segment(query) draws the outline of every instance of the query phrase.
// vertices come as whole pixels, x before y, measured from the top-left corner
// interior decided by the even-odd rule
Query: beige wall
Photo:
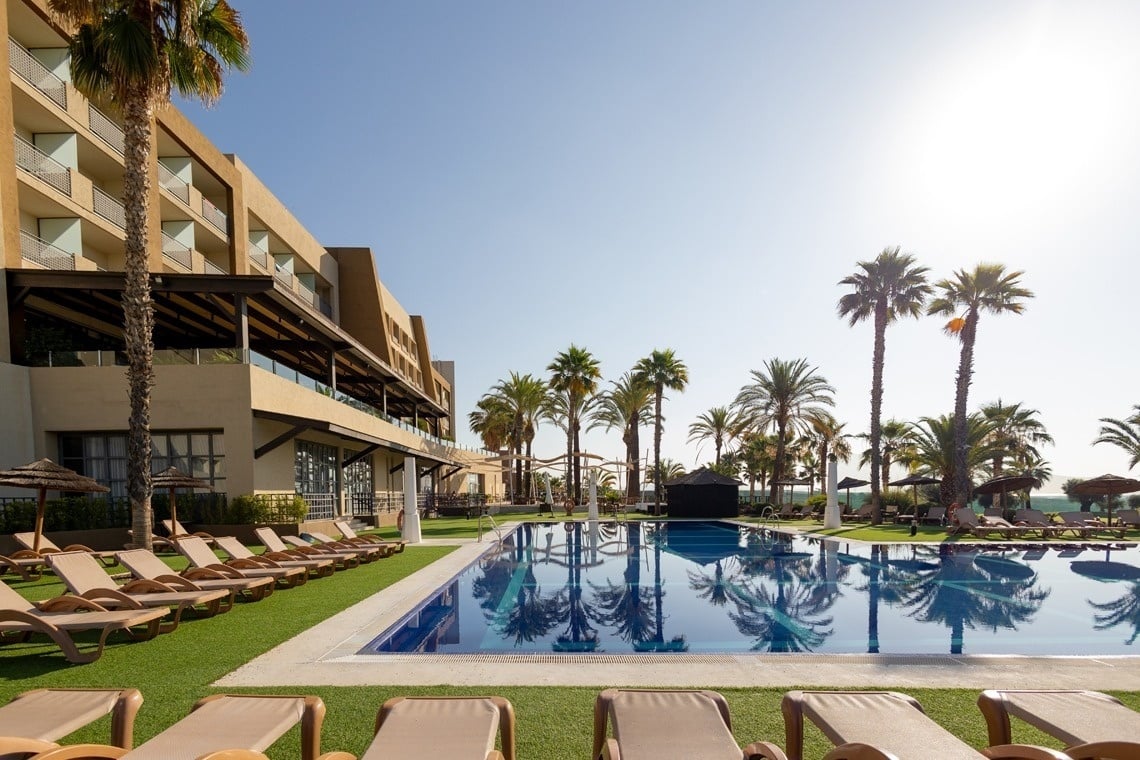
[[[0,388],[4,399],[0,406],[0,452],[0,470],[28,463],[44,456],[55,458],[55,452],[36,451],[33,438],[34,424],[31,408],[31,393],[29,372],[27,368],[0,362]],[[0,489],[0,495],[27,495],[27,489]]]

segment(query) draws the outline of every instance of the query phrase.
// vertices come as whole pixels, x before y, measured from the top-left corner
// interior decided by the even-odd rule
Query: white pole
[[[599,517],[598,509],[597,490],[597,469],[593,467],[590,471],[589,488],[589,496],[588,519],[592,521],[597,521]]]
[[[827,490],[827,499],[825,513],[824,527],[828,529],[840,528],[841,522],[837,491],[837,460],[834,454],[828,456],[827,471],[828,475]]]
[[[403,540],[409,543],[418,543],[422,541],[421,525],[417,505],[417,473],[415,456],[406,456],[404,460],[404,470],[403,474],[404,488],[404,522],[402,536]]]

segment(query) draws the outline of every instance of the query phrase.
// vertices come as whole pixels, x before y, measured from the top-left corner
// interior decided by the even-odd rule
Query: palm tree
[[[1133,405],[1134,413],[1129,417],[1124,419],[1108,418],[1099,418],[1102,425],[1094,444],[1106,443],[1119,447],[1129,455],[1129,469],[1134,468],[1140,461],[1140,405]]]
[[[992,460],[991,476],[997,478],[1003,474],[1005,460],[1008,456],[1014,460],[1032,458],[1040,459],[1040,453],[1037,448],[1038,444],[1053,443],[1053,438],[1047,431],[1043,423],[1037,418],[1038,410],[1023,408],[1020,403],[1005,406],[999,398],[996,402],[982,405],[981,410],[982,415],[995,424],[991,436],[995,449]],[[1005,492],[1000,494],[998,507],[1005,508]]]
[[[883,376],[885,349],[885,334],[888,324],[904,317],[919,317],[931,290],[926,279],[927,267],[915,266],[915,258],[909,254],[901,254],[900,247],[884,249],[873,261],[858,262],[857,266],[862,270],[841,280],[839,284],[852,286],[853,290],[840,298],[838,305],[838,316],[848,318],[850,326],[872,317],[874,325],[870,424],[872,524],[881,524],[880,483],[875,476],[879,470]]]
[[[574,453],[579,451],[583,404],[596,393],[601,374],[598,362],[589,351],[572,344],[567,350],[559,353],[546,369],[552,374],[549,384],[551,389],[565,394],[566,406],[567,453],[569,481],[572,468],[572,490],[574,501],[581,504],[581,463]]]
[[[688,443],[712,440],[715,451],[715,464],[720,465],[722,451],[727,441],[731,440],[739,431],[739,421],[737,417],[728,407],[721,406],[711,408],[699,416],[696,421],[689,426]]]
[[[956,488],[958,461],[956,443],[958,439],[953,418],[943,415],[937,418],[923,417],[920,422],[912,426],[915,455],[914,461],[919,470],[941,479],[940,501],[944,506],[953,501],[963,504],[967,503],[966,499],[958,500]],[[991,458],[993,449],[989,439],[994,425],[977,412],[967,417],[966,452],[966,468],[965,479],[969,484],[973,472],[983,467]]]
[[[509,439],[513,417],[501,398],[485,395],[476,402],[476,408],[468,414],[468,421],[471,432],[479,435],[484,447],[489,451],[498,452]]]
[[[752,430],[762,433],[774,427],[777,447],[771,482],[770,501],[776,502],[777,482],[786,475],[786,448],[789,436],[806,432],[811,418],[818,415],[826,407],[834,406],[832,395],[836,390],[804,359],[786,361],[775,358],[765,361],[764,370],[751,370],[753,383],[742,388],[734,403],[740,409],[741,417]]]
[[[812,473],[821,481],[821,491],[827,491],[827,468],[830,454],[841,460],[847,462],[853,454],[848,435],[843,433],[844,423],[839,423],[830,412],[822,411],[809,420],[810,430],[806,437],[807,442],[815,449],[813,458],[819,468],[818,473]]]
[[[537,420],[546,399],[546,384],[540,379],[528,373],[524,375],[511,371],[507,380],[502,380],[495,384],[487,395],[498,399],[511,418],[510,433],[510,440],[516,456],[515,465],[515,493],[530,494],[531,474],[530,458],[532,454],[532,445],[536,432]],[[524,460],[527,464],[525,480],[523,472]]]
[[[760,481],[761,492],[765,490],[768,477],[772,471],[775,459],[776,446],[774,437],[746,431],[742,435],[742,445],[739,450],[744,471],[750,479],[749,504],[753,502],[756,480]]]
[[[613,381],[613,388],[603,394],[599,406],[591,417],[590,429],[599,425],[608,430],[620,427],[625,448],[626,461],[632,465],[628,479],[626,497],[639,499],[641,491],[640,456],[640,426],[649,419],[653,392],[652,386],[645,382],[637,380],[632,373],[626,371],[618,381]]]
[[[683,391],[688,382],[688,370],[682,361],[676,357],[673,349],[655,350],[648,356],[638,361],[634,368],[634,376],[652,385],[654,390],[654,426],[655,498],[654,515],[660,515],[661,485],[664,480],[661,468],[660,450],[663,418],[662,405],[665,389]]]
[[[880,438],[881,449],[880,460],[880,469],[878,473],[872,471],[871,477],[879,479],[881,493],[887,489],[890,481],[891,464],[898,463],[909,467],[914,455],[911,437],[911,424],[893,418],[882,423]],[[868,448],[861,454],[860,467],[869,465],[872,458],[872,449]],[[869,439],[869,435],[863,436],[859,436]]]
[[[957,336],[961,343],[960,360],[957,374],[954,415],[955,429],[956,479],[954,483],[954,500],[963,505],[967,503],[970,488],[966,462],[968,454],[967,431],[967,417],[968,391],[973,376],[973,356],[979,318],[982,312],[997,314],[1008,312],[1019,314],[1025,310],[1024,300],[1034,297],[1032,292],[1020,286],[1022,271],[1006,272],[1002,264],[983,263],[976,265],[974,271],[958,270],[953,277],[939,281],[936,286],[942,293],[929,304],[928,314],[952,315],[944,330],[949,334]],[[954,316],[964,308],[964,316]]]
[[[130,407],[127,454],[127,489],[131,505],[133,534],[138,545],[151,549],[150,404],[153,385],[153,303],[150,295],[148,222],[150,201],[151,153],[154,111],[169,102],[172,89],[210,104],[220,97],[226,68],[248,69],[248,40],[239,15],[225,0],[151,0],[143,3],[124,0],[48,0],[49,10],[75,31],[69,43],[71,77],[75,87],[90,99],[115,103],[124,121],[124,199],[125,217],[123,333]]]

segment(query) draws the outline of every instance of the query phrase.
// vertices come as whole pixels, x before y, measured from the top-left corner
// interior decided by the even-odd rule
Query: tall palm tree
[[[901,254],[900,247],[884,249],[874,260],[857,262],[860,271],[841,280],[839,284],[851,286],[853,290],[840,298],[838,305],[838,316],[848,318],[850,326],[871,318],[874,324],[870,427],[872,524],[882,523],[880,483],[875,476],[879,471],[881,448],[881,419],[886,327],[892,322],[905,317],[919,317],[931,290],[926,279],[927,268],[915,265],[915,258],[909,254]]]
[[[515,465],[515,493],[530,494],[532,444],[536,433],[537,419],[546,399],[546,383],[528,373],[524,375],[511,371],[507,380],[502,380],[494,385],[488,395],[498,398],[511,416],[510,439],[516,456]],[[524,460],[526,464],[526,476],[524,480]]]
[[[742,444],[740,448],[741,459],[744,471],[748,475],[750,482],[749,501],[750,505],[753,500],[756,481],[760,481],[761,492],[765,490],[768,477],[772,471],[777,446],[773,437],[755,432],[745,431],[742,435]]]
[[[655,496],[654,515],[660,515],[661,485],[664,481],[661,466],[660,449],[663,423],[662,404],[665,389],[683,391],[689,380],[687,367],[675,354],[672,349],[655,350],[648,356],[638,361],[634,368],[634,376],[652,385],[654,390],[654,428]]]
[[[1023,271],[1006,272],[1004,265],[991,263],[980,263],[972,271],[958,270],[953,277],[939,281],[935,286],[942,293],[929,304],[928,314],[953,316],[944,328],[946,332],[957,337],[961,344],[960,358],[956,381],[954,417],[955,427],[956,479],[954,483],[954,500],[965,505],[969,495],[967,425],[968,390],[973,376],[973,357],[979,319],[983,312],[998,314],[1009,312],[1019,314],[1025,310],[1025,300],[1033,297],[1033,293],[1020,285]],[[965,315],[956,316],[962,309]]]
[[[815,460],[819,468],[818,474],[814,475],[821,481],[821,490],[827,491],[827,468],[830,455],[834,455],[836,459],[846,462],[850,459],[852,452],[848,434],[842,432],[847,423],[840,423],[830,412],[822,411],[809,420],[810,429],[807,435],[807,440],[815,449]]]
[[[225,70],[249,68],[248,40],[239,15],[225,0],[48,0],[49,10],[75,31],[69,43],[71,77],[75,87],[91,99],[116,104],[124,121],[124,198],[125,218],[123,332],[130,406],[127,453],[127,489],[131,505],[133,534],[138,545],[150,549],[152,530],[150,467],[150,404],[153,385],[153,304],[150,291],[148,258],[149,248],[148,224],[151,174],[151,151],[154,111],[169,103],[172,89],[210,104],[220,98]]]
[[[600,403],[592,416],[588,430],[600,425],[608,430],[620,427],[625,448],[626,461],[632,465],[628,477],[626,496],[630,498],[639,498],[641,492],[640,451],[640,428],[650,417],[653,394],[653,387],[643,380],[639,380],[630,372],[625,372],[618,381],[612,381],[613,387],[601,395]]]
[[[736,414],[726,406],[720,406],[711,408],[699,416],[696,422],[690,424],[688,440],[689,443],[712,440],[715,451],[715,464],[719,465],[721,461],[721,455],[726,443],[736,436],[739,431],[739,421]]]
[[[994,403],[982,404],[981,414],[995,424],[991,435],[995,449],[992,460],[991,476],[995,478],[1002,476],[1006,457],[1015,461],[1041,457],[1037,446],[1041,444],[1053,444],[1053,438],[1047,431],[1043,423],[1037,418],[1038,410],[1025,408],[1019,403],[1008,405],[999,399]],[[1002,492],[999,496],[998,506],[1004,509],[1006,493]]]
[[[564,393],[566,398],[567,448],[568,467],[572,470],[572,493],[575,501],[581,504],[581,461],[574,453],[580,451],[581,414],[583,403],[596,394],[601,374],[598,362],[589,351],[571,344],[567,350],[559,353],[546,369],[551,373],[549,385],[552,390]]]
[[[964,505],[968,501],[958,498],[956,488],[958,463],[956,442],[958,438],[954,420],[945,414],[937,418],[923,417],[919,423],[912,425],[913,435],[912,440],[915,453],[914,462],[918,470],[941,479],[940,502],[947,506],[952,500]],[[965,481],[971,482],[971,475],[989,462],[993,449],[989,439],[994,425],[977,412],[967,418]]]
[[[1102,425],[1093,445],[1105,443],[1117,446],[1129,455],[1129,469],[1134,468],[1140,461],[1140,405],[1133,405],[1134,413],[1129,417],[1124,419],[1108,418],[1099,418]]]
[[[470,430],[481,438],[484,448],[497,453],[510,438],[510,429],[513,422],[513,415],[500,398],[493,396],[485,395],[476,402],[476,408],[468,414],[468,419]]]
[[[789,361],[773,358],[765,362],[763,370],[751,370],[753,382],[743,387],[734,402],[740,411],[742,420],[754,431],[761,433],[774,428],[777,446],[770,488],[770,502],[776,503],[777,484],[786,474],[786,447],[790,436],[806,432],[811,418],[827,407],[834,407],[834,388],[804,359]]]
[[[878,478],[880,486],[880,493],[886,490],[890,481],[890,472],[892,464],[898,463],[909,467],[914,457],[913,445],[911,440],[912,430],[910,423],[894,419],[882,422],[880,438],[881,447],[879,472],[872,471],[871,478]],[[859,462],[860,466],[868,466],[872,458],[872,449],[868,448],[862,454]],[[869,439],[870,435],[862,436]]]

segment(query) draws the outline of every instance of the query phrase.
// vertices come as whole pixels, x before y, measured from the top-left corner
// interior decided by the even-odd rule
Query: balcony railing
[[[180,199],[184,204],[189,205],[189,185],[171,172],[166,166],[159,162],[158,167],[159,180],[160,186]]]
[[[162,235],[162,252],[163,258],[168,260],[187,271],[192,271],[193,267],[192,260],[192,255],[189,247],[163,232]]]
[[[62,109],[67,110],[67,93],[66,84],[39,61],[25,48],[13,39],[9,38],[10,69],[54,102]]]
[[[308,504],[309,509],[306,520],[328,520],[336,517],[337,497],[335,493],[303,493],[302,496]]]
[[[125,153],[125,138],[123,130],[112,120],[92,105],[88,105],[89,125],[92,132],[121,156]]]
[[[202,213],[207,222],[208,222],[224,234],[228,234],[226,214],[219,209],[211,202],[203,196],[202,201]]]
[[[20,231],[20,244],[22,258],[49,269],[58,270],[75,270],[75,259],[74,255],[58,248],[25,231]]]
[[[93,187],[93,212],[121,228],[125,230],[125,210],[122,202],[97,187]]]
[[[17,135],[15,139],[15,157],[17,166],[44,181],[70,197],[72,184],[71,179],[71,170],[41,151],[28,141]]]
[[[274,263],[274,275],[276,279],[284,284],[292,290],[294,279],[294,275],[290,272],[282,268],[278,265]]]
[[[264,271],[268,272],[273,269],[269,262],[269,254],[252,243],[250,243],[248,249],[248,255],[250,259],[261,267]]]
[[[303,283],[298,280],[297,285],[297,292],[306,302],[315,307],[317,305],[315,292]]]
[[[227,271],[210,260],[207,257],[204,261],[204,269],[207,274],[223,275],[227,274]]]
[[[332,304],[318,294],[316,297],[316,305],[319,311],[325,316],[331,320],[333,316]]]

